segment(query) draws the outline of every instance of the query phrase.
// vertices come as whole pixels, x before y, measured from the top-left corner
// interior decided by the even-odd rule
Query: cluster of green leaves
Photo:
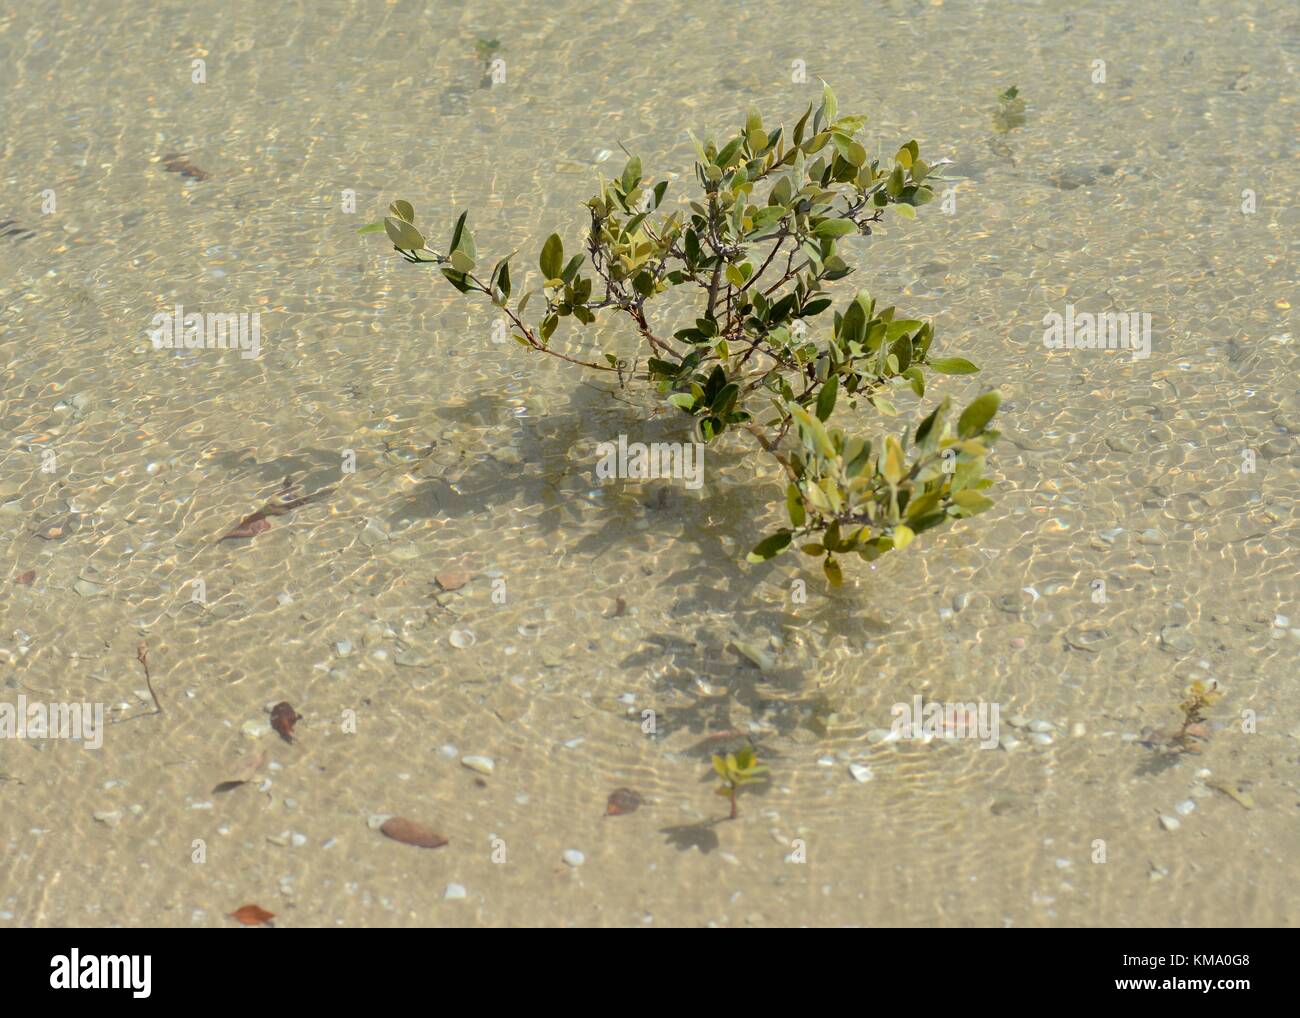
[[[871,443],[826,426],[836,404],[896,416],[899,390],[925,397],[928,373],[967,375],[979,369],[961,357],[931,358],[932,325],[900,315],[860,290],[834,313],[830,287],[855,271],[845,259],[846,246],[891,214],[910,220],[933,197],[934,169],[910,140],[888,161],[872,158],[860,138],[866,117],[839,115],[835,94],[826,86],[819,105],[809,107],[789,134],[751,112],[739,132],[722,143],[696,141],[698,196],[665,208],[668,182],[651,183],[635,155],[585,203],[591,222],[581,251],[568,257],[559,234],[547,237],[537,261],[542,283],[516,295],[510,255],[496,263],[490,274],[479,274],[476,247],[463,213],[456,221],[445,254],[429,249],[407,201],[393,202],[389,216],[360,232],[384,232],[407,261],[434,264],[458,291],[485,294],[511,320],[518,343],[589,368],[646,377],[670,406],[691,417],[699,438],[707,443],[734,428],[746,429],[786,469],[791,526],[761,541],[750,559],[769,559],[801,536],[820,535],[803,549],[821,548],[828,578],[841,581],[836,555],[855,550],[866,559],[907,544],[915,532],[987,508],[982,471],[997,394],[980,396],[951,428],[946,401],[917,427],[913,460],[906,459],[907,436]],[[630,365],[611,354],[592,361],[551,346],[564,319],[590,326],[604,310],[627,316],[646,342],[645,356]],[[697,304],[682,327],[666,334],[646,306],[669,291],[695,291]],[[793,429],[802,445],[791,454],[783,444]]]
[[[732,820],[737,816],[737,795],[743,786],[767,781],[768,768],[758,762],[756,752],[751,745],[733,753],[712,756],[712,766],[722,782],[716,790],[716,794],[730,799]]]
[[[905,433],[902,442],[890,434],[878,445],[824,424],[834,405],[836,388],[834,381],[823,387],[814,413],[792,403],[789,407],[802,445],[787,460],[790,477],[785,501],[790,524],[763,539],[748,556],[755,563],[775,556],[802,538],[812,538],[798,546],[803,553],[821,558],[828,580],[837,587],[843,580],[837,556],[854,553],[867,562],[888,551],[907,547],[917,534],[952,519],[977,515],[993,505],[981,491],[993,483],[983,475],[988,443],[998,436],[987,427],[999,405],[999,395],[992,391],[977,398],[961,414],[954,427],[947,398],[922,421],[910,443]]]

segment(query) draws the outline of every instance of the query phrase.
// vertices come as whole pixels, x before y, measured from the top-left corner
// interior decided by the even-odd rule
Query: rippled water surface
[[[880,2],[876,3],[150,3],[10,4],[0,23],[0,441],[0,688],[4,701],[102,702],[113,719],[96,751],[62,740],[0,739],[0,921],[15,925],[220,925],[237,906],[257,901],[286,925],[498,924],[1249,925],[1297,921],[1300,606],[1296,601],[1298,376],[1293,332],[1296,84],[1300,19],[1288,3]],[[935,380],[960,403],[993,384],[1004,394],[992,511],[855,569],[836,592],[793,556],[752,567],[743,553],[779,510],[780,482],[739,438],[708,450],[705,486],[592,482],[595,444],[615,436],[686,438],[668,414],[645,423],[648,397],[494,339],[492,314],[355,229],[406,196],[438,241],[467,207],[484,257],[534,250],[556,228],[576,241],[596,172],[617,173],[625,145],[675,194],[691,182],[689,136],[732,129],[751,104],[791,123],[819,90],[824,77],[888,154],[909,138],[956,161],[955,202],[860,243],[861,285],[936,325],[940,348],[979,361],[983,375]],[[953,740],[892,744],[867,737],[914,697],[1000,704],[1010,751]],[[146,337],[153,315],[178,303],[193,311],[261,313],[261,354],[157,351]],[[1151,314],[1152,354],[1045,350],[1042,317],[1066,308]],[[744,794],[734,823],[707,778],[710,749],[750,737],[772,770],[771,786]],[[1150,747],[1151,731],[1176,728],[1184,688],[1198,677],[1224,687],[1202,754],[1171,757]],[[335,488],[249,540],[215,540],[273,496],[288,476],[305,491]],[[451,838],[434,852],[396,844],[371,827],[381,814],[410,816]],[[631,349],[632,337],[615,325],[556,337],[567,350]],[[286,699],[303,715],[290,746],[267,729],[268,707]],[[268,756],[252,784],[213,794],[251,749]],[[996,119],[998,94],[1014,84],[1028,103],[1022,126]],[[497,37],[506,80],[486,81],[476,39]],[[605,818],[605,797],[625,786],[645,799],[635,814]],[[1039,746],[1009,719],[1052,725]],[[492,758],[490,776],[462,766],[465,755]],[[140,645],[163,713],[152,715]]]

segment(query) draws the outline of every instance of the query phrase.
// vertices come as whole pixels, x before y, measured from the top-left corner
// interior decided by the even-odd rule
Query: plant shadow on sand
[[[512,506],[544,506],[527,524],[549,537],[576,531],[567,553],[595,561],[610,550],[635,546],[649,550],[671,541],[680,551],[665,565],[664,557],[640,567],[647,577],[659,571],[661,585],[672,590],[668,613],[681,622],[669,630],[645,632],[640,648],[617,661],[629,674],[658,673],[656,693],[665,705],[655,711],[658,740],[683,732],[705,737],[684,751],[707,767],[711,755],[751,743],[747,722],[761,719],[763,732],[787,736],[802,727],[824,735],[824,719],[837,708],[822,692],[806,693],[808,654],[799,664],[782,665],[774,653],[762,668],[733,648],[741,640],[765,646],[769,635],[795,628],[822,640],[850,630],[868,636],[886,634],[886,624],[864,613],[859,595],[827,588],[819,573],[795,573],[811,587],[809,602],[783,610],[771,594],[753,596],[763,585],[786,584],[791,561],[750,565],[739,560],[751,537],[744,523],[779,497],[779,476],[709,488],[709,480],[735,470],[750,451],[744,446],[710,446],[705,467],[707,499],[686,488],[681,480],[614,481],[595,497],[594,457],[582,459],[574,453],[624,434],[632,441],[691,441],[690,430],[670,414],[649,421],[606,390],[584,384],[573,389],[568,406],[539,420],[517,420],[513,437],[523,464],[504,462],[490,453],[467,458],[456,476],[424,477],[388,516],[395,529],[423,519],[460,519],[507,511]],[[706,823],[665,830],[671,842],[681,848],[715,846],[717,837]],[[504,401],[497,408],[478,400],[473,421],[481,426],[509,413]],[[765,760],[780,757],[754,734],[751,740]],[[738,521],[733,529],[718,525],[718,519]],[[634,712],[626,721],[640,725],[641,717]],[[640,519],[649,521],[646,530],[633,526]],[[734,528],[735,543],[723,541]]]

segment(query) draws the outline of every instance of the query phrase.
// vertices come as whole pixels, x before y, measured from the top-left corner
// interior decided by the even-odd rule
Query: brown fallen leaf
[[[222,536],[221,540],[240,538],[250,538],[271,528],[271,523],[262,512],[258,512],[244,518],[233,528]]]
[[[274,914],[255,904],[246,904],[228,915],[242,924],[248,926],[267,924],[274,918]]]
[[[184,177],[201,181],[209,178],[209,174],[189,161],[184,153],[172,153],[163,157],[164,168],[169,172],[178,173]]]
[[[465,586],[471,580],[471,575],[467,572],[454,570],[441,572],[435,575],[434,579],[443,591],[453,591]]]
[[[325,498],[335,490],[332,486],[308,495],[293,496],[294,485],[290,477],[286,477],[276,497],[271,499],[257,511],[241,518],[240,521],[218,539],[218,543],[227,539],[242,538],[250,538],[270,528],[271,524],[268,517],[284,515],[303,505]]]
[[[36,578],[36,574],[35,570],[28,570],[16,577],[16,582],[20,585],[27,586],[31,586]]]
[[[1232,799],[1247,810],[1253,809],[1256,803],[1253,796],[1242,782],[1221,781],[1216,779],[1207,782],[1208,787],[1220,792]]]
[[[607,801],[606,815],[622,815],[634,812],[642,805],[642,799],[638,793],[628,788],[620,788],[610,794]]]
[[[231,777],[220,782],[212,789],[213,793],[219,793],[229,791],[251,780],[268,758],[268,754],[264,751],[253,750],[240,759],[235,765],[231,772]]]
[[[401,817],[393,817],[381,824],[380,831],[388,837],[402,843],[425,848],[436,848],[448,844],[449,839],[419,824]]]
[[[292,734],[294,726],[301,718],[290,704],[282,701],[274,706],[271,711],[271,726],[286,742],[293,743],[294,739]]]

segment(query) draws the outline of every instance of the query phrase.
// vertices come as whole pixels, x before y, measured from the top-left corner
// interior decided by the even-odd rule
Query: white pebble
[[[874,776],[872,769],[868,766],[860,763],[850,763],[849,770],[853,778],[860,783],[865,783],[871,781]]]
[[[583,864],[585,857],[581,851],[574,849],[568,849],[564,851],[562,858],[564,862],[571,867],[577,867]]]
[[[1181,816],[1186,816],[1193,812],[1196,808],[1196,804],[1191,798],[1178,803],[1175,807],[1175,811]]]
[[[1178,830],[1181,826],[1181,822],[1176,818],[1166,815],[1160,815],[1160,822],[1165,830],[1172,831]]]
[[[467,891],[463,886],[457,883],[449,883],[445,889],[444,896],[444,900],[459,900],[467,897]]]

